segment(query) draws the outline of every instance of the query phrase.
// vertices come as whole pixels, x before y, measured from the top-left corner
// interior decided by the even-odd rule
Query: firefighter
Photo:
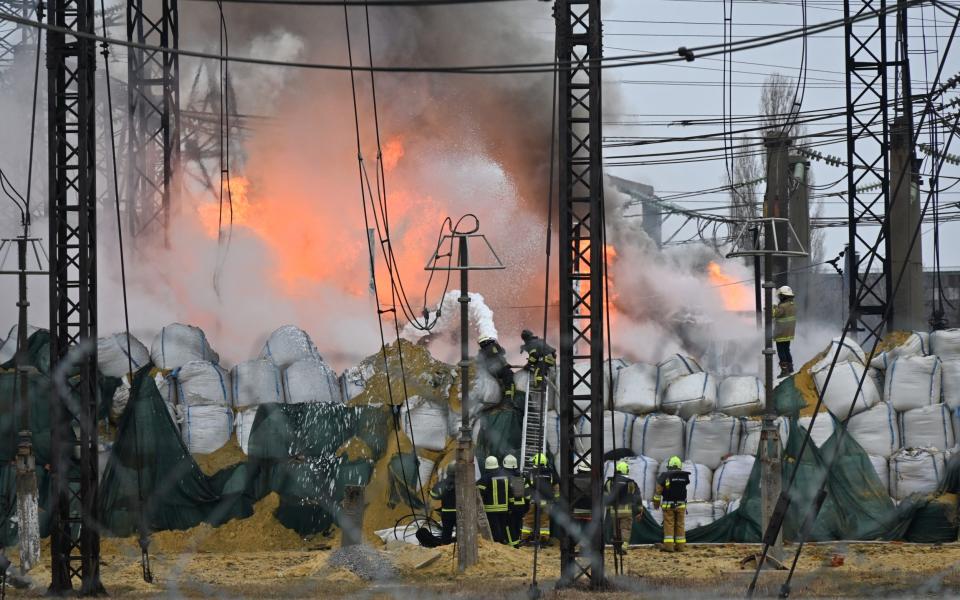
[[[493,376],[499,383],[501,390],[501,395],[507,400],[512,402],[515,395],[514,373],[507,360],[504,349],[494,337],[484,336],[477,340],[480,348],[477,358],[478,365]]]
[[[514,455],[506,455],[503,460],[503,470],[507,477],[509,490],[508,530],[508,544],[514,547],[519,547],[523,518],[529,504],[529,496],[525,479],[518,467],[518,461]]]
[[[524,368],[530,372],[534,378],[534,384],[539,385],[542,381],[544,377],[549,377],[550,372],[556,363],[556,349],[549,345],[544,340],[533,334],[532,331],[526,329],[521,332],[521,337],[524,343],[521,347],[521,351],[528,353],[527,363]]]
[[[619,553],[623,554],[623,543],[629,543],[633,520],[641,521],[642,515],[642,496],[638,486],[634,480],[629,477],[629,464],[625,461],[618,461],[615,466],[615,473],[605,481],[604,490],[604,497],[608,519],[613,525],[613,541]]]
[[[573,519],[578,522],[582,527],[586,527],[592,519],[592,505],[591,466],[588,461],[581,461],[577,466],[572,483],[575,490],[574,495],[575,500],[572,505]]]
[[[507,532],[509,501],[508,479],[499,467],[499,460],[494,456],[488,456],[484,463],[484,473],[477,483],[477,488],[480,493],[487,519],[489,523],[494,541],[504,544],[508,543]]]
[[[456,488],[455,484],[456,462],[450,462],[447,467],[445,478],[437,482],[430,491],[431,498],[440,501],[441,529],[440,545],[445,545],[453,542],[453,532],[456,526]]]
[[[788,377],[793,371],[793,360],[791,352],[791,343],[795,337],[796,321],[796,306],[794,300],[795,296],[793,290],[788,286],[782,286],[777,290],[778,304],[773,308],[774,330],[773,334],[780,363],[780,372],[779,377]]]
[[[547,456],[541,452],[532,457],[532,463],[533,469],[528,473],[527,482],[530,498],[530,507],[524,516],[521,533],[524,541],[529,542],[536,540],[542,543],[548,542],[551,533],[550,528],[550,509],[559,497],[559,485],[552,469],[548,468]],[[539,529],[538,535],[534,534]]]
[[[667,552],[684,551],[686,542],[685,533],[685,516],[687,493],[687,486],[689,482],[689,473],[682,470],[682,462],[679,457],[673,456],[669,459],[667,470],[658,475],[653,503],[655,509],[663,508],[663,543],[661,550]]]

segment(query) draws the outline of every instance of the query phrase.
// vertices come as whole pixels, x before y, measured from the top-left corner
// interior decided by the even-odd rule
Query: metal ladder
[[[549,386],[542,384],[538,386],[532,384],[534,377],[532,372],[527,381],[525,392],[525,407],[522,424],[522,439],[520,453],[520,465],[524,472],[532,470],[532,460],[534,455],[546,452],[546,436],[545,432],[546,408],[549,404]]]

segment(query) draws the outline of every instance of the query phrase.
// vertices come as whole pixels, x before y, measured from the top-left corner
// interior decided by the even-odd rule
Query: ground
[[[389,581],[364,581],[348,570],[329,566],[328,560],[337,548],[313,541],[314,550],[160,552],[150,555],[154,584],[143,582],[139,549],[133,540],[109,541],[103,548],[102,581],[113,598],[205,597],[258,598],[356,597],[361,598],[524,598],[531,583],[532,549],[515,550],[483,541],[480,551],[481,563],[464,574],[457,574],[452,547],[433,550],[397,543],[378,548],[376,558],[393,563],[397,575]],[[934,545],[850,543],[806,546],[792,585],[792,596],[838,597],[863,596],[960,596],[960,544]],[[748,545],[692,545],[685,554],[665,554],[652,547],[631,548],[625,560],[625,576],[613,578],[614,590],[598,596],[578,590],[553,591],[558,574],[559,553],[556,547],[544,550],[540,556],[539,575],[545,598],[612,597],[743,597],[752,571],[740,570],[739,561],[759,547]],[[42,596],[49,579],[48,555],[44,552],[43,563],[30,574],[39,585],[33,589],[13,591],[9,597]],[[760,580],[760,596],[776,595],[784,578],[784,572],[765,572]],[[843,556],[843,565],[830,567],[834,554]]]

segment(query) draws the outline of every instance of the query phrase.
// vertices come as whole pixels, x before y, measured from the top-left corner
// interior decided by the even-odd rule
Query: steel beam
[[[99,525],[97,517],[97,439],[96,416],[97,394],[96,195],[95,148],[95,42],[50,30],[47,36],[48,100],[49,238],[50,347],[53,388],[51,395],[51,479],[50,488],[52,580],[49,593],[60,595],[72,592],[74,579],[80,579],[80,594],[88,595],[104,593],[99,574]],[[93,0],[51,0],[47,19],[52,26],[89,34],[94,33]]]
[[[561,577],[564,584],[586,579],[594,590],[605,586],[602,527],[604,338],[603,333],[603,204],[601,104],[601,68],[602,46],[600,0],[556,0],[555,9],[558,60],[561,69],[558,77],[559,113],[560,345],[560,489],[568,511],[561,523]],[[574,485],[574,472],[583,464],[590,464],[589,491]],[[574,520],[574,507],[584,501],[587,495],[592,509],[589,523]],[[575,443],[583,436],[573,428],[582,418],[591,422],[589,441]]]

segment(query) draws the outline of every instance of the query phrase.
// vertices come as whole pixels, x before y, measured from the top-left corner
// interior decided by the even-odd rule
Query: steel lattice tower
[[[888,76],[895,63],[888,60],[886,21],[887,15],[886,0],[844,0],[845,34],[845,65],[848,184],[848,255],[849,306],[852,326],[863,331],[861,341],[865,343],[883,336],[884,315],[892,298],[893,284],[890,271],[890,228],[886,219],[890,202],[889,157],[890,140],[888,99]],[[879,227],[879,233],[874,240],[869,227]]]
[[[604,337],[603,332],[603,203],[600,60],[602,55],[600,0],[556,0],[555,11],[559,72],[559,197],[560,259],[560,438],[559,443],[561,496],[568,504],[568,525],[561,531],[561,565],[563,581],[570,583],[585,577],[594,589],[605,585],[602,530],[603,426]],[[593,499],[591,525],[580,529],[572,519],[573,507],[587,494]],[[590,465],[590,490],[578,490],[574,483],[574,472],[584,462]],[[577,444],[577,438],[585,437],[573,428],[583,417],[593,424],[587,443]]]
[[[97,514],[97,443],[96,410],[98,394],[97,373],[96,217],[95,122],[95,41],[67,36],[52,30],[47,33],[48,109],[50,353],[54,384],[51,399],[51,487],[50,492],[52,577],[50,592],[59,595],[72,591],[74,578],[80,578],[80,593],[86,595],[103,593],[99,575],[99,530]],[[52,0],[49,5],[48,23],[57,27],[90,34],[94,33],[93,0]]]
[[[174,178],[179,169],[180,151],[179,62],[177,54],[163,51],[128,48],[128,95],[130,120],[128,130],[128,178],[127,185],[129,230],[134,237],[148,234],[159,226],[165,244],[167,243]],[[127,40],[160,48],[178,48],[178,0],[159,0],[159,11],[148,11],[143,0],[127,0]]]

